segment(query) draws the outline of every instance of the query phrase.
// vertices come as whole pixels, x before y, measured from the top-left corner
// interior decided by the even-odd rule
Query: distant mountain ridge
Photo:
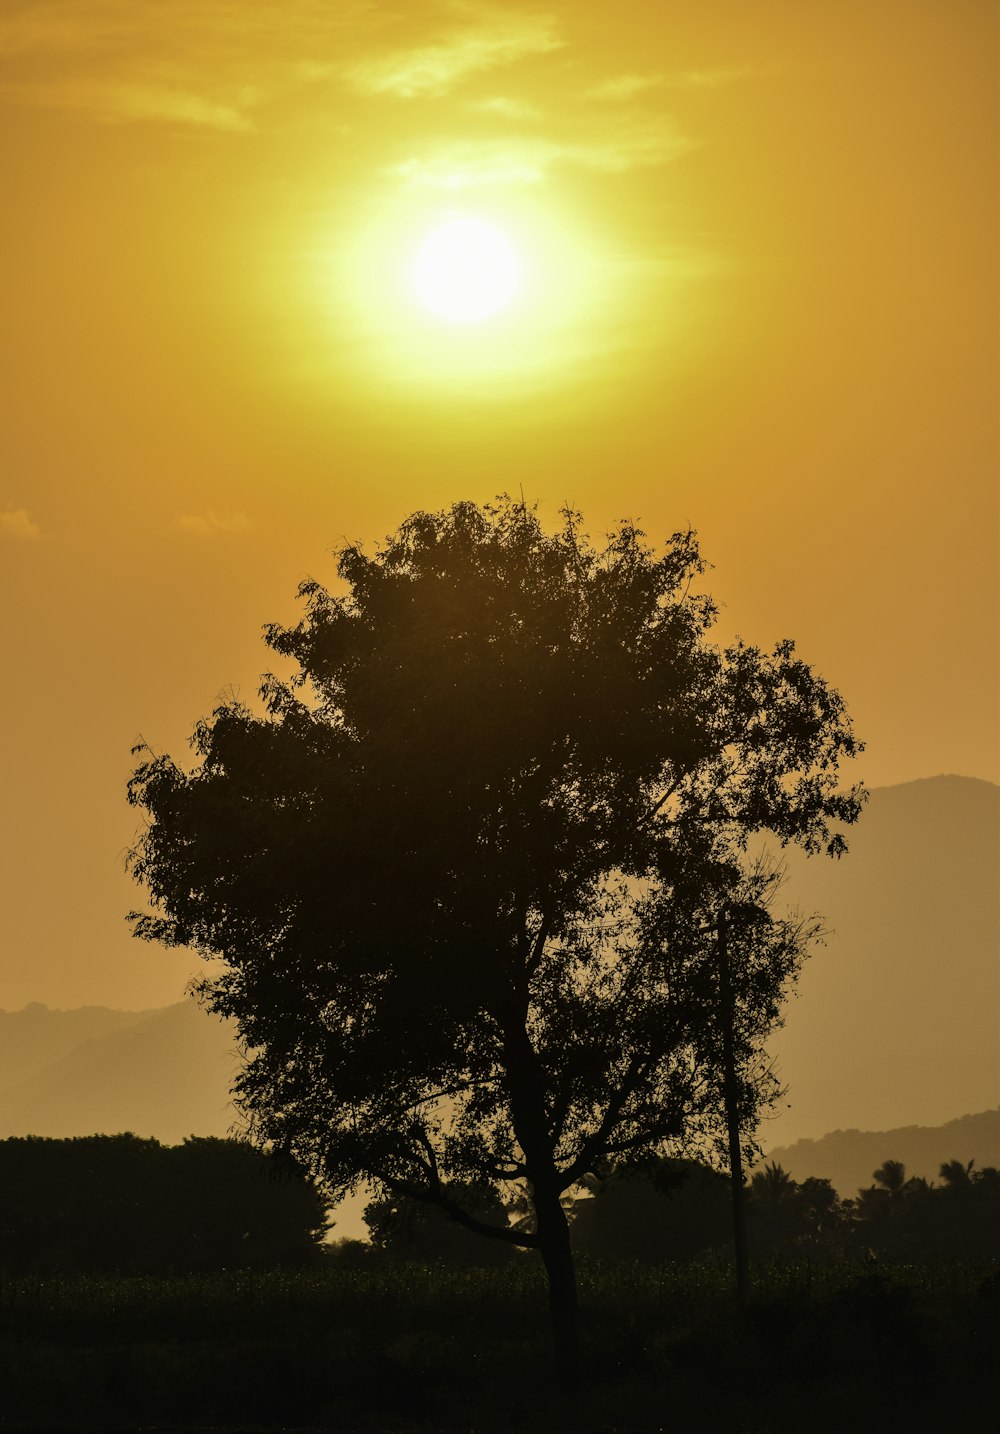
[[[0,1088],[0,1138],[28,1134],[58,1137],[129,1131],[175,1145],[189,1135],[225,1136],[240,1124],[228,1091],[239,1066],[234,1027],[205,1012],[190,998],[167,1008],[135,1013],[89,1008],[81,1012],[47,1011],[36,1006],[14,1013],[0,1012],[0,1041],[11,1037],[11,1050],[23,1044],[27,1035],[40,1034],[40,1046],[53,1058],[43,1065],[28,1063],[31,1074],[19,1081],[9,1081],[10,1061],[3,1068],[9,1079]],[[87,1018],[74,1023],[64,1018],[75,1015]]]
[[[962,1117],[937,1127],[909,1126],[887,1131],[836,1130],[818,1139],[802,1139],[789,1146],[771,1150],[762,1164],[775,1162],[798,1182],[812,1176],[829,1179],[842,1197],[854,1197],[859,1190],[873,1184],[873,1172],[889,1158],[904,1163],[908,1176],[920,1176],[930,1181],[938,1180],[941,1164],[956,1159],[966,1165],[971,1159],[979,1169],[987,1166],[1000,1167],[1000,1108]]]
[[[64,1010],[53,1010],[35,1001],[17,1012],[0,1011],[0,1092],[12,1085],[27,1081],[87,1041],[98,1040],[115,1031],[124,1029],[152,1015],[153,1011],[124,1011],[95,1006]]]

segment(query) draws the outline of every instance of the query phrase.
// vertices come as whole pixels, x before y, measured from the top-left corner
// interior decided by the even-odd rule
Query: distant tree
[[[837,1193],[829,1180],[811,1177],[799,1184],[778,1164],[771,1162],[750,1180],[749,1223],[752,1251],[757,1259],[776,1259],[799,1258],[805,1255],[821,1258],[834,1256],[842,1252],[843,1211]]]
[[[243,1140],[190,1137],[180,1146],[169,1148],[167,1177],[155,1205],[164,1229],[172,1233],[174,1245],[173,1267],[187,1270],[305,1265],[314,1262],[328,1221],[329,1203],[286,1152],[264,1153]]]
[[[890,1159],[884,1162],[873,1174],[873,1178],[877,1187],[885,1191],[892,1200],[900,1200],[903,1196],[906,1188],[907,1180],[905,1166],[901,1161]]]
[[[304,1263],[317,1258],[328,1207],[313,1185],[287,1163],[239,1141],[194,1138],[177,1147],[164,1147],[155,1140],[125,1134],[64,1139],[14,1138],[0,1142],[0,1269],[32,1273],[119,1272],[181,1272]]]
[[[891,1159],[884,1162],[873,1174],[874,1185],[859,1191],[853,1209],[857,1237],[863,1249],[893,1259],[905,1259],[917,1257],[921,1251],[928,1252],[928,1228],[931,1188],[923,1177],[907,1177],[904,1163]]]
[[[292,1151],[337,1194],[366,1179],[392,1197],[426,1201],[483,1236],[539,1249],[547,1271],[557,1360],[567,1388],[577,1381],[576,1286],[563,1193],[615,1156],[664,1153],[720,1134],[721,1080],[713,933],[720,911],[735,902],[752,915],[730,939],[742,1127],[748,1135],[774,1086],[759,1056],[810,931],[767,914],[772,877],[744,867],[750,835],[764,829],[811,852],[841,853],[845,840],[830,823],[855,820],[863,794],[838,790],[840,760],[859,751],[842,700],[783,641],[769,655],[739,641],[721,650],[708,641],[716,609],[695,587],[704,567],[692,533],[676,533],[658,557],[627,522],[595,550],[573,512],[549,535],[526,505],[505,500],[410,517],[373,557],[350,545],[339,554],[340,596],[305,582],[306,617],[294,628],[268,627],[269,646],[299,667],[291,682],[265,677],[262,716],[231,700],[196,728],[193,770],[144,749],[129,797],[149,818],[130,860],[155,909],[135,919],[137,934],[222,960],[201,988],[211,1009],[236,1019],[249,1057],[235,1090],[257,1137]],[[533,1210],[531,1228],[484,1221],[450,1195],[451,1182],[526,1182]]]
[[[816,1177],[809,1177],[798,1186],[801,1217],[799,1248],[801,1253],[814,1257],[841,1256],[846,1253],[845,1208],[830,1180]]]
[[[692,1160],[662,1158],[654,1161],[618,1162],[604,1178],[589,1177],[583,1182],[589,1196],[574,1201],[571,1227],[574,1249],[592,1258],[649,1263],[686,1260],[727,1245],[731,1235],[730,1187],[728,1177],[706,1165]]]
[[[373,1249],[392,1260],[430,1262],[464,1266],[503,1263],[514,1255],[514,1244],[501,1241],[476,1239],[470,1230],[450,1217],[442,1206],[404,1195],[373,1200],[365,1207],[363,1215]],[[452,1181],[444,1183],[443,1193],[477,1221],[500,1228],[508,1223],[508,1212],[492,1184]]]
[[[971,1160],[965,1164],[958,1160],[952,1160],[943,1163],[940,1167],[939,1173],[947,1188],[955,1191],[966,1192],[972,1188],[972,1172],[975,1161]]]
[[[771,1161],[764,1169],[753,1176],[750,1183],[750,1215],[753,1249],[756,1256],[766,1258],[791,1249],[799,1233],[799,1220],[798,1187],[789,1174],[778,1163]]]

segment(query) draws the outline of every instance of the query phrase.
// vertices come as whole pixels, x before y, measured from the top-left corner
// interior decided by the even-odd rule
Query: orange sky
[[[122,793],[138,735],[179,755],[191,724],[230,683],[250,695],[267,660],[259,627],[295,615],[294,589],[302,576],[332,577],[331,546],[385,535],[411,510],[521,488],[550,517],[569,498],[597,534],[623,514],[639,518],[652,539],[690,523],[700,530],[726,632],[766,645],[786,634],[846,698],[869,748],[860,775],[880,785],[948,771],[998,780],[997,9],[989,0],[719,0],[703,5],[594,0],[551,6],[300,0],[7,0],[0,15],[3,180],[0,543],[5,700],[0,1003],[156,1005],[179,997],[191,963],[130,942],[122,916],[135,897],[120,868],[135,822]],[[493,324],[447,333],[416,313],[399,278],[411,240],[453,207],[501,222],[522,246],[534,279],[517,306]]]

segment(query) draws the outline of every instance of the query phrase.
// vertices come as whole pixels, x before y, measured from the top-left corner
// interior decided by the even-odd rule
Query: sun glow
[[[593,217],[543,194],[490,192],[481,205],[432,204],[424,192],[385,192],[359,207],[352,222],[318,255],[321,267],[306,277],[312,297],[323,292],[331,320],[329,332],[350,356],[351,379],[382,396],[390,385],[400,396],[408,390],[421,402],[436,394],[451,403],[458,395],[492,403],[568,387],[618,345],[620,330],[630,317],[635,296],[632,271],[622,265]]]
[[[447,219],[428,233],[417,253],[412,272],[414,288],[420,301],[432,314],[453,323],[470,323],[489,318],[507,308],[518,292],[521,280],[521,262],[503,230],[479,218],[457,215]]]

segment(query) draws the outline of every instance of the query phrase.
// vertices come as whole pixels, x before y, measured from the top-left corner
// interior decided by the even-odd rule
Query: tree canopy
[[[657,554],[629,522],[594,547],[571,510],[547,533],[532,508],[508,499],[413,515],[372,556],[351,545],[339,553],[340,592],[304,582],[305,615],[294,627],[268,626],[267,643],[296,667],[291,678],[265,677],[262,712],[228,700],[196,727],[192,769],[144,749],[128,795],[150,818],[130,858],[154,909],[135,918],[138,935],[223,958],[202,989],[212,1009],[236,1019],[249,1057],[236,1091],[257,1135],[291,1151],[338,1192],[365,1178],[392,1194],[430,1201],[479,1232],[541,1249],[557,1300],[572,1306],[572,1268],[561,1193],[612,1157],[666,1154],[718,1129],[722,1090],[713,923],[729,909],[733,1012],[745,1130],[772,1091],[758,1056],[812,928],[770,914],[775,874],[745,859],[754,832],[838,856],[863,794],[839,790],[839,763],[859,751],[843,701],[784,641],[771,652],[709,640],[717,609],[699,585],[706,568],[692,532],[676,532]],[[533,1228],[489,1224],[448,1196],[449,1181],[475,1185],[527,1181],[534,1210]]]
[[[40,1274],[115,1271],[126,1273],[172,1273],[303,1264],[318,1259],[329,1203],[300,1170],[241,1141],[191,1137],[179,1146],[167,1147],[155,1140],[126,1133],[61,1139],[28,1137],[0,1140],[0,1270]]]

